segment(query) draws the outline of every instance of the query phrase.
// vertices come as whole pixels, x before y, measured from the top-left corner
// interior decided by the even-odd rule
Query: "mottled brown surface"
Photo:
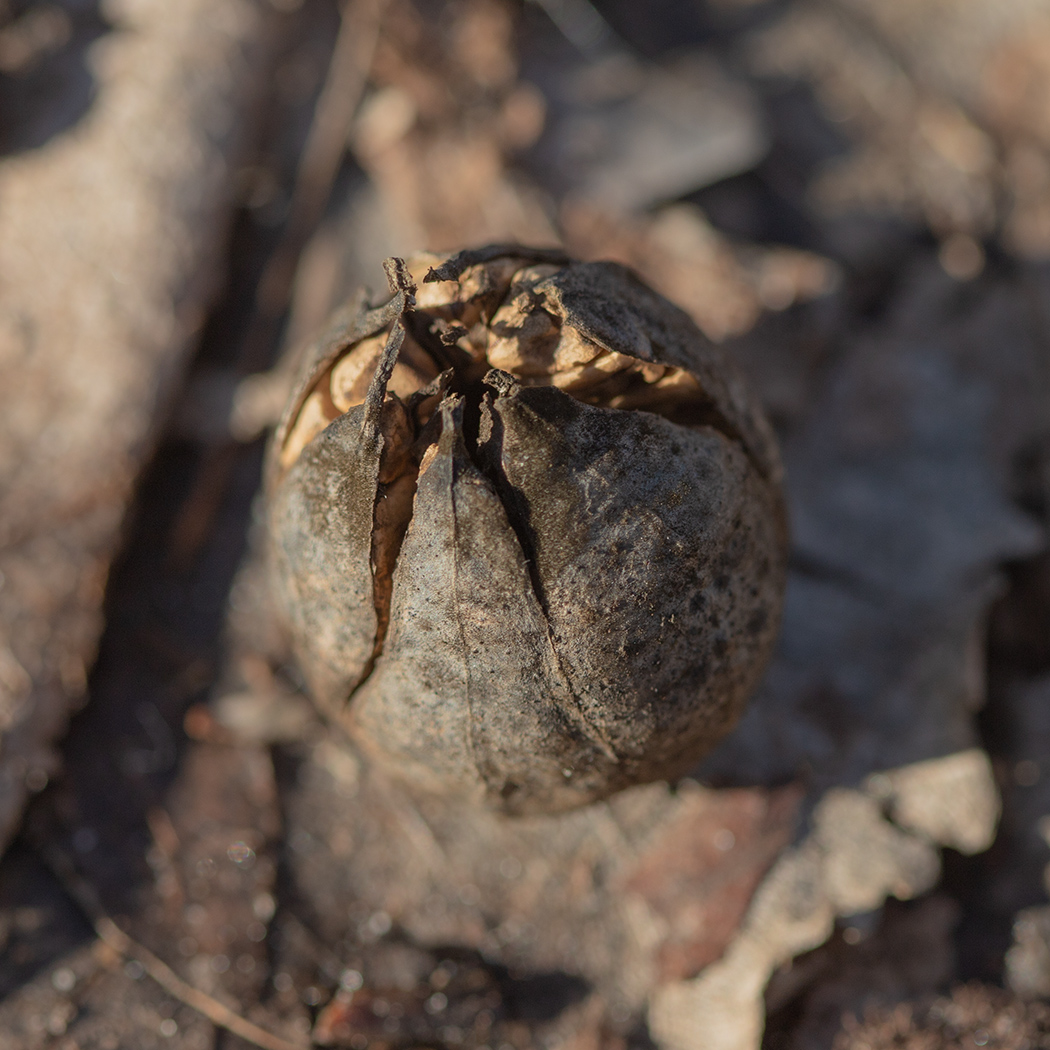
[[[1021,1050],[1025,1048],[1042,1048],[1050,1045],[1050,1007],[1041,1002],[1026,1002],[998,988],[973,984],[953,989],[952,995],[921,1003],[902,1003],[891,1009],[872,1009],[861,1018],[851,1016],[832,1044],[835,1050],[884,1050],[892,1047],[904,1050],[969,1050],[973,1047],[988,1047],[997,1050]]]

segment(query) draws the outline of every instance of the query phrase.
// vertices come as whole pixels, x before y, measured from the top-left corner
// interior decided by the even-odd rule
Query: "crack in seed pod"
[[[433,790],[459,794],[514,813],[565,809],[637,783],[681,775],[730,730],[760,678],[777,633],[785,577],[786,531],[778,454],[770,429],[733,366],[684,315],[615,263],[571,263],[557,252],[494,245],[445,259],[429,256],[387,262],[392,302],[369,311],[360,300],[303,361],[303,375],[271,449],[268,471],[274,588],[314,698],[368,751],[407,779]]]

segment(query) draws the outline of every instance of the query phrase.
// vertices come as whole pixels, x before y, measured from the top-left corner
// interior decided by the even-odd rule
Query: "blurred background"
[[[292,1046],[657,1047],[661,1050],[970,1045],[1033,1046],[1050,1037],[1050,846],[1050,13],[1044,0],[187,0],[0,0],[0,836],[0,1044],[23,1048],[232,1048],[248,1044],[190,1004],[189,985]],[[447,814],[417,816],[374,792],[314,720],[267,609],[258,553],[264,521],[258,495],[265,438],[288,388],[288,362],[357,286],[384,296],[383,258],[423,248],[443,252],[493,242],[564,246],[573,256],[628,264],[743,365],[782,440],[794,540],[783,638],[765,684],[738,730],[679,791],[628,797],[556,834],[467,831]],[[150,959],[97,935],[108,914],[187,985],[164,984]]]

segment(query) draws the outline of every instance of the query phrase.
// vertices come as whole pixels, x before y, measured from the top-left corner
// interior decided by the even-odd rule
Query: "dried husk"
[[[597,799],[627,785],[680,775],[730,730],[761,676],[776,635],[784,585],[786,533],[778,454],[768,426],[735,369],[683,314],[614,263],[570,263],[554,253],[496,246],[442,260],[426,256],[388,266],[394,298],[378,310],[356,301],[302,362],[301,379],[273,443],[269,466],[274,582],[304,674],[316,700],[368,750],[406,778],[433,790],[458,793],[512,812],[556,810]]]

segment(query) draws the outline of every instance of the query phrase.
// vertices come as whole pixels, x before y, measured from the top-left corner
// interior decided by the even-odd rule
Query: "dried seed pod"
[[[509,812],[557,811],[634,784],[682,774],[732,727],[761,675],[776,636],[785,577],[786,533],[778,455],[768,426],[734,368],[682,313],[616,264],[575,264],[552,252],[492,246],[444,260],[423,256],[387,264],[393,299],[377,310],[355,303],[308,356],[271,451],[268,476],[275,587],[314,699],[365,747],[405,776],[432,789],[474,796]]]

